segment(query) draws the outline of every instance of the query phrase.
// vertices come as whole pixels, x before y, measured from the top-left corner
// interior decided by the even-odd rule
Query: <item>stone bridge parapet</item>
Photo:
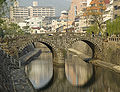
[[[39,42],[44,44],[51,50],[53,54],[53,59],[54,57],[55,61],[60,61],[59,63],[61,62],[62,64],[61,60],[64,60],[63,50],[63,48],[66,52],[68,48],[71,48],[72,44],[73,44],[78,41],[82,41],[88,44],[91,48],[94,54],[94,58],[95,56],[96,58],[100,56],[98,56],[99,54],[102,58],[102,51],[103,39],[99,36],[95,36],[93,37],[90,35],[78,33],[51,33],[51,35],[49,34],[37,34],[25,36],[24,39],[27,39],[24,44],[23,44],[19,47],[18,51],[22,51],[24,48],[30,44],[33,44],[35,42]]]

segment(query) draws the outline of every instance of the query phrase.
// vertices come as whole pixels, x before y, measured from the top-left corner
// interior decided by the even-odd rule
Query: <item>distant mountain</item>
[[[56,11],[56,16],[60,16],[61,11],[64,10],[68,10],[70,6],[70,1],[72,0],[16,0],[19,1],[21,7],[22,6],[32,6],[32,2],[34,1],[38,1],[39,5],[42,6],[51,6],[55,7]]]

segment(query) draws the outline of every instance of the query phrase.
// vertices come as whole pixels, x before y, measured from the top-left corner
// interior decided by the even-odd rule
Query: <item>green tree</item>
[[[119,27],[120,23],[120,17],[117,18],[112,21],[110,21],[110,20],[106,22],[106,32],[110,35],[115,34],[116,35],[120,34],[120,25]]]
[[[86,16],[87,20],[87,21],[91,26],[91,28],[90,29],[94,27],[95,28],[97,28],[97,30],[96,29],[94,30],[98,31],[97,33],[101,33],[100,32],[103,33],[104,22],[103,19],[103,15],[106,8],[105,2],[102,0],[101,2],[98,0],[92,0],[89,7],[87,7],[83,15]]]
[[[0,26],[2,26],[2,25],[5,21],[0,18]]]
[[[2,37],[3,39],[4,35],[4,34],[2,26],[3,26],[5,21],[4,20],[0,18],[0,37]]]
[[[9,11],[8,4],[8,3],[11,4],[9,3],[17,0],[0,0],[0,17],[5,16],[8,11]]]
[[[93,31],[96,35],[97,34],[99,29],[98,28],[96,24],[95,24],[91,26],[87,29],[87,33],[92,33]]]
[[[27,30],[28,28],[29,30],[29,26],[24,26],[23,28]]]
[[[30,27],[28,26],[24,26],[23,29],[27,34],[30,29]]]
[[[14,23],[10,23],[8,26],[6,23],[3,25],[3,30],[5,30],[4,34],[5,32],[5,35],[17,35],[24,34],[23,30],[19,28],[21,27]]]

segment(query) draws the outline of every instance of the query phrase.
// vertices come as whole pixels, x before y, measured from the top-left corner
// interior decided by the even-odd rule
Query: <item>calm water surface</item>
[[[120,92],[120,75],[102,68],[94,66],[83,61],[76,55],[72,55],[72,59],[70,56],[71,59],[67,59],[65,63],[65,66],[53,66],[52,59],[52,53],[48,50],[49,51],[44,51],[44,48],[43,51],[39,57],[34,60],[29,64],[25,67],[26,73],[28,76],[34,88],[38,90],[38,92]]]
[[[42,53],[39,57],[34,60],[28,65],[25,67],[26,72],[31,82],[35,88],[36,89],[42,88],[43,87],[52,79],[53,73],[53,66],[51,57],[51,53],[47,53],[46,55],[46,53]]]

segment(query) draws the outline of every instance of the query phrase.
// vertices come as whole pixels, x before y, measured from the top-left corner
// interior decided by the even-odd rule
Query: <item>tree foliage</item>
[[[104,23],[103,19],[103,15],[106,8],[105,2],[102,0],[100,3],[100,0],[92,0],[89,7],[86,8],[84,14],[82,15],[86,16],[87,20],[87,21],[90,25],[91,26],[88,30],[90,31],[89,29],[93,29],[95,30],[90,30],[92,31],[96,31],[94,32],[99,31],[96,33],[103,33],[103,27]]]
[[[25,30],[29,29],[29,26],[24,26],[23,29],[27,29]]]
[[[120,17],[116,18],[116,19],[112,21],[108,20],[110,21],[107,21],[106,26],[106,31],[109,35],[116,34],[116,35],[120,34]]]
[[[7,15],[6,14],[9,10],[9,9],[8,6],[9,8],[8,3],[11,4],[9,3],[17,0],[0,0],[0,17]]]
[[[104,21],[103,21],[103,15],[93,14],[92,16],[89,17],[89,21],[91,25],[89,27],[87,30],[88,33],[91,33],[94,32],[95,34],[103,33],[103,28],[105,28],[103,26],[104,25]],[[90,20],[92,20],[90,21]],[[92,22],[91,22],[92,21]]]
[[[4,22],[5,21],[0,18],[0,26],[2,26],[2,25]]]
[[[0,18],[0,26],[1,24],[0,28],[1,29],[0,32],[1,30],[0,34],[3,36],[4,35],[17,35],[24,34],[23,30],[20,28],[21,27],[16,24],[17,23],[8,22]]]
[[[95,24],[91,26],[87,29],[87,33],[90,33],[95,32],[93,33],[98,34],[99,30],[97,24]]]

